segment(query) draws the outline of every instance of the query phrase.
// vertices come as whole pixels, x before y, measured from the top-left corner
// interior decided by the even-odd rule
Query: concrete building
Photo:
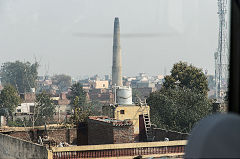
[[[113,46],[113,57],[112,74],[112,83],[113,87],[114,85],[118,86],[122,86],[122,69],[121,58],[121,54],[120,37],[120,30],[119,19],[117,16],[114,21],[114,29]]]
[[[108,86],[109,82],[106,80],[102,81],[98,80],[100,81],[96,81],[90,82],[92,88],[97,89],[108,89],[109,85]]]
[[[51,97],[51,98],[56,106],[55,108],[55,112],[56,112],[54,116],[54,120],[60,122],[62,122],[66,120],[68,114],[69,116],[72,112],[72,106],[70,104],[70,100],[68,100],[65,93],[61,93],[59,96],[55,97]]]
[[[119,105],[113,106],[115,105],[107,106],[103,106],[103,111],[104,115],[108,116],[117,120],[128,120],[132,121],[134,129],[134,137],[135,141],[144,140],[143,138],[147,138],[145,136],[146,130],[145,125],[148,123],[145,123],[144,118],[146,118],[146,114],[147,115],[149,120],[150,107],[146,105],[141,106],[139,105],[135,105],[131,104],[133,105]]]
[[[31,103],[21,103],[21,104],[17,106],[16,110],[16,114],[20,115],[24,115],[33,114],[34,113],[34,109],[35,103],[33,102]]]

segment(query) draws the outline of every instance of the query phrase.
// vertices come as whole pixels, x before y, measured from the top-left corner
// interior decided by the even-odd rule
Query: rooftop
[[[103,122],[108,123],[112,123],[114,127],[115,126],[129,126],[133,124],[132,121],[128,120],[125,120],[121,121],[123,120],[118,120],[111,118],[110,118],[107,116],[89,116],[89,119],[92,120]]]

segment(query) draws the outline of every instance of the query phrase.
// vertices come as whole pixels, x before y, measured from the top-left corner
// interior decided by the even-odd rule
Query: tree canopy
[[[177,131],[182,132],[189,132],[194,124],[201,119],[212,112],[212,102],[204,94],[192,91],[191,89],[187,88],[177,87],[179,88],[174,88],[162,89],[159,91],[152,93],[151,94],[147,101],[151,108],[150,111],[151,117],[151,121],[159,127],[163,128]]]
[[[61,93],[62,92],[67,91],[68,89],[71,85],[71,77],[67,75],[63,74],[58,74],[60,75],[54,75],[52,79],[54,85],[57,85]]]
[[[2,79],[1,80],[3,84],[3,85],[10,84],[14,86],[17,90],[20,93],[29,92],[31,89],[36,87],[36,81],[38,73],[37,68],[38,70],[39,64],[36,62],[32,64],[29,62],[24,62],[16,61],[14,62],[8,62],[4,63],[1,67],[0,74]]]
[[[171,71],[171,75],[165,77],[165,82],[164,80],[163,87],[159,91],[151,93],[147,100],[147,102],[150,106],[151,119],[153,123],[162,128],[183,132],[189,132],[194,124],[201,119],[212,112],[212,100],[208,99],[207,96],[208,86],[207,79],[202,70],[193,66],[183,62],[179,62],[174,65]]]
[[[208,89],[208,83],[207,78],[203,72],[202,69],[200,69],[192,65],[189,65],[185,62],[181,62],[174,64],[174,65],[171,71],[171,75],[167,76],[165,76],[163,86],[166,88],[173,88],[177,86],[182,88],[185,87],[193,90],[193,89],[198,92],[207,95]]]
[[[86,121],[87,117],[91,115],[92,113],[91,109],[90,109],[89,105],[85,105],[79,106],[79,98],[80,97],[76,96],[73,102],[74,112],[74,114],[72,114],[70,121],[75,124],[79,124],[77,123]]]
[[[33,128],[35,124],[36,121],[36,125],[43,125],[45,121],[46,122],[47,122],[51,119],[52,119],[55,112],[55,107],[56,107],[53,102],[50,98],[50,95],[44,91],[39,94],[37,94],[36,99],[36,103],[34,109],[34,113],[32,117]]]
[[[69,96],[67,97],[71,100],[71,104],[76,107],[78,107],[86,105],[86,93],[83,89],[82,85],[78,82],[78,83],[73,84],[70,89],[71,90]]]
[[[8,84],[6,85],[5,85],[3,90],[1,91],[0,98],[0,107],[2,110],[0,111],[5,113],[3,114],[8,114],[8,112],[11,116],[12,114],[15,110],[18,105],[19,103],[20,105],[20,97],[19,97],[17,92],[15,88],[12,85]]]

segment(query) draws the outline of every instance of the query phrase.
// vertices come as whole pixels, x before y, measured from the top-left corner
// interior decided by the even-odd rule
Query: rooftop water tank
[[[122,87],[118,87],[116,90],[116,103],[122,105],[128,105],[132,104],[132,89],[131,87],[123,86]]]

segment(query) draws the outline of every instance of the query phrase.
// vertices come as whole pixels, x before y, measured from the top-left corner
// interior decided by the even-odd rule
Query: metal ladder
[[[144,106],[143,103],[142,105],[141,99],[137,96],[139,100],[139,105],[141,108],[137,111],[141,111],[143,116],[145,130],[148,143],[150,141],[154,141],[154,135],[153,137],[152,127],[151,129],[152,125],[150,120],[150,116],[149,113],[144,113],[145,110],[147,105],[146,106],[146,101]]]
[[[153,141],[154,139],[154,138],[151,128],[151,123],[149,114],[143,114],[144,123],[145,127],[146,137],[147,137],[147,141]]]

